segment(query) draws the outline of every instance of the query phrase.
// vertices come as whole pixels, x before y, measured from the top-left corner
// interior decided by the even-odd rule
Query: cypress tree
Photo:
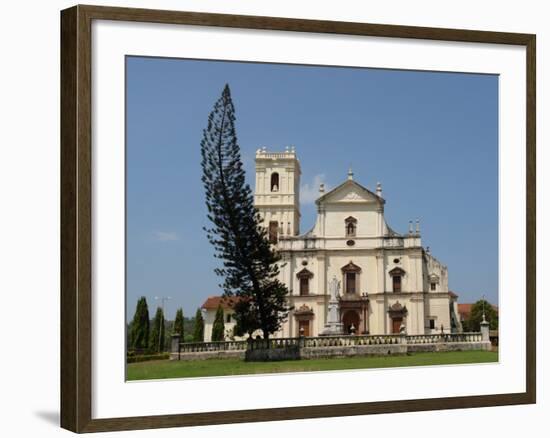
[[[278,330],[286,319],[290,309],[287,302],[288,288],[276,278],[280,272],[277,262],[281,259],[272,248],[267,237],[267,230],[261,224],[261,218],[254,204],[251,188],[245,181],[245,175],[235,129],[235,115],[229,87],[227,84],[209,116],[207,127],[204,131],[201,146],[202,165],[203,173],[202,180],[206,194],[207,216],[212,224],[211,228],[205,228],[209,241],[214,247],[217,258],[223,260],[223,267],[215,270],[216,274],[224,279],[222,287],[226,296],[236,295],[245,298],[248,303],[247,311],[255,313],[255,318],[242,318],[236,310],[236,320],[242,319],[243,324],[248,320],[256,321],[266,339],[273,333]],[[241,327],[248,333],[249,327]]]
[[[165,331],[164,316],[162,308],[158,307],[156,311],[155,316],[153,320],[153,326],[151,332],[150,343],[151,349],[150,347],[151,352],[161,352],[164,350],[165,338]]]
[[[194,327],[193,338],[193,342],[204,342],[204,320],[200,308],[198,308],[195,316]]]
[[[177,334],[181,337],[183,337],[184,333],[184,321],[183,312],[182,308],[179,308],[176,313],[175,319],[174,321],[173,334]]]
[[[213,324],[211,340],[214,341],[224,341],[225,337],[224,313],[221,305],[219,305],[216,312],[215,319]]]
[[[130,347],[135,350],[144,350],[148,348],[149,342],[149,328],[150,330],[149,313],[146,298],[143,296],[138,299],[134,316],[130,326]]]

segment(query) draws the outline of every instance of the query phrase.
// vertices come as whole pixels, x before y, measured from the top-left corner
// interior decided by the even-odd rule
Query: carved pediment
[[[313,273],[306,268],[304,268],[296,274],[298,278],[311,278],[313,277]]]
[[[299,308],[294,311],[294,315],[297,316],[311,316],[313,315],[313,311],[310,307],[305,304],[302,304]]]
[[[360,195],[355,191],[352,190],[345,194],[341,199],[341,200],[346,201],[360,201],[365,200],[365,197],[364,197]]]
[[[349,180],[319,198],[316,202],[320,203],[384,203],[383,199],[363,186],[352,180]]]
[[[364,203],[373,202],[374,200],[370,195],[362,190],[358,190],[357,188],[351,188],[348,190],[343,190],[338,193],[335,193],[328,201],[330,202],[347,203],[351,202],[356,203]]]
[[[360,267],[356,265],[350,260],[350,261],[348,264],[341,268],[342,272],[354,272],[359,273],[361,272],[361,268]]]
[[[406,272],[401,268],[400,267],[396,267],[389,271],[389,275],[392,276],[401,276],[405,275]]]
[[[406,306],[404,306],[398,301],[396,301],[393,305],[389,307],[388,312],[389,313],[393,315],[404,315],[408,313]]]

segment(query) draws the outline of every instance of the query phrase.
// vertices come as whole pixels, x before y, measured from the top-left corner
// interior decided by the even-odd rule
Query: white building
[[[354,180],[351,169],[345,181],[329,192],[320,185],[315,226],[305,233],[300,234],[300,208],[299,204],[300,164],[294,149],[288,149],[284,152],[269,152],[264,148],[256,151],[256,178],[255,203],[269,231],[269,237],[282,257],[280,279],[288,286],[290,304],[294,307],[282,329],[276,336],[287,337],[321,335],[327,323],[327,312],[330,296],[328,284],[335,277],[340,283],[338,303],[339,317],[345,333],[354,330],[356,334],[390,334],[405,329],[408,334],[448,333],[461,330],[457,308],[457,296],[449,291],[447,268],[422,247],[419,224],[410,222],[408,233],[400,234],[391,229],[384,216],[385,200],[379,183],[374,193]],[[216,311],[204,308],[206,321],[214,320],[207,315]],[[210,333],[207,321],[205,333]]]

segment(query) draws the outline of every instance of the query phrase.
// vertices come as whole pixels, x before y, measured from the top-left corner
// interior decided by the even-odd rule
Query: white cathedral
[[[405,234],[396,233],[387,223],[384,214],[385,201],[379,182],[374,193],[355,181],[351,169],[344,182],[328,192],[321,183],[316,203],[317,217],[314,227],[300,235],[300,212],[299,195],[301,168],[294,148],[287,148],[285,152],[270,152],[263,148],[256,151],[255,204],[268,230],[269,238],[281,256],[280,280],[289,288],[289,299],[293,309],[276,337],[315,336],[326,334],[387,334],[405,332],[410,335],[462,331],[457,308],[457,295],[449,291],[447,267],[430,254],[422,245],[418,221],[409,223],[409,231]],[[205,319],[205,339],[209,341],[216,308],[220,303],[224,307],[227,334],[233,326],[231,302],[217,297],[209,297],[202,307]]]

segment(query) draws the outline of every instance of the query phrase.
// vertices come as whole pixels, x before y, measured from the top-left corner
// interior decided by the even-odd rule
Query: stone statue
[[[333,301],[337,301],[339,294],[340,282],[341,281],[337,280],[336,276],[333,276],[333,278],[330,283],[329,285],[330,295],[330,300]]]
[[[339,314],[339,301],[338,301],[340,285],[340,281],[334,275],[328,286],[330,295],[327,312],[327,322],[324,329],[321,333],[321,336],[326,335],[338,335],[343,334],[343,325],[340,321]]]

